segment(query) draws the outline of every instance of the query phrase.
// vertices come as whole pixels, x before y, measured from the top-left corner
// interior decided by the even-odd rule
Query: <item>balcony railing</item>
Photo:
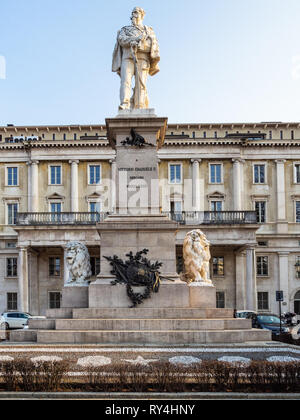
[[[174,212],[165,212],[162,214],[167,216],[172,220],[177,222],[182,225],[238,225],[257,224],[257,213],[254,211],[229,211],[225,212],[182,212],[178,213]],[[94,225],[105,220],[109,213],[93,213],[18,213],[16,224],[18,226],[69,225]]]
[[[104,220],[107,214],[105,213],[96,213],[91,212],[87,213],[18,213],[17,217],[16,226],[24,226],[55,225],[93,225]]]
[[[213,212],[205,211],[203,212],[182,212],[178,213],[174,212],[168,212],[163,214],[167,215],[171,219],[183,225],[238,225],[257,224],[257,213],[254,211],[233,211]]]

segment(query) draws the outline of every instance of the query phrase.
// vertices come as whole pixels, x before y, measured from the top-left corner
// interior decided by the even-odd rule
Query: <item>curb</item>
[[[0,393],[0,400],[104,400],[108,401],[125,400],[149,400],[178,400],[182,401],[195,400],[300,400],[300,394],[253,394],[231,393],[75,393],[64,392],[60,393],[23,393],[7,392],[5,393]]]

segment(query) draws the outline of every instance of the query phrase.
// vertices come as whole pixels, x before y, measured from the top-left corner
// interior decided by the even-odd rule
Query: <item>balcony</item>
[[[182,225],[250,225],[257,224],[257,213],[254,211],[231,211],[215,212],[206,211],[202,212],[183,212],[177,213],[172,212],[162,213],[167,216],[172,220],[177,222]]]
[[[90,213],[18,213],[17,216],[16,226],[42,226],[47,225],[51,226],[56,225],[93,225],[104,220],[107,214],[105,213],[94,213],[88,212]]]

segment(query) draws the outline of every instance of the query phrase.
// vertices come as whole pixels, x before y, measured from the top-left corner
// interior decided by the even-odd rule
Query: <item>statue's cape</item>
[[[160,54],[158,42],[154,32],[152,28],[145,26],[145,28],[150,36],[152,40],[150,55],[150,68],[149,73],[152,77],[160,71],[158,63],[160,62]],[[119,36],[121,31],[118,31],[117,39],[113,54],[112,71],[117,73],[120,75],[121,71],[122,59],[122,55],[123,53],[122,48],[119,42]]]

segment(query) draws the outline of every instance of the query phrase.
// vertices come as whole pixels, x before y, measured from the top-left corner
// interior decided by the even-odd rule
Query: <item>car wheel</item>
[[[7,323],[2,323],[0,326],[1,330],[9,330],[9,324]]]

